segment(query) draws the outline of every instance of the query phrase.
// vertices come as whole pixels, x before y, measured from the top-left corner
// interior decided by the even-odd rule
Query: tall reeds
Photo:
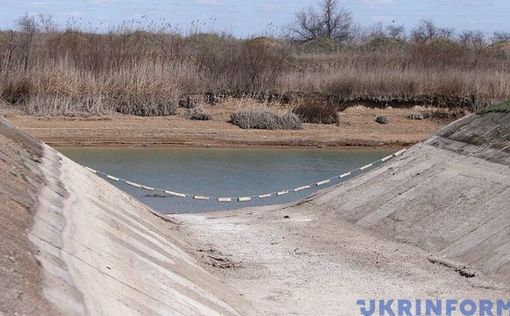
[[[82,113],[106,113],[115,111],[141,115],[162,115],[175,113],[172,106],[185,96],[220,93],[230,95],[305,94],[321,93],[346,99],[361,97],[384,97],[411,98],[423,96],[468,97],[481,101],[510,99],[510,48],[508,43],[496,43],[473,47],[459,40],[431,40],[424,42],[411,39],[370,39],[339,45],[334,50],[310,43],[296,43],[286,39],[261,37],[241,40],[230,36],[211,33],[199,33],[184,35],[174,31],[156,29],[146,30],[133,30],[120,27],[108,33],[90,33],[71,29],[58,32],[56,28],[42,30],[29,20],[21,19],[19,31],[0,31],[0,95],[3,100],[32,113],[75,115]]]

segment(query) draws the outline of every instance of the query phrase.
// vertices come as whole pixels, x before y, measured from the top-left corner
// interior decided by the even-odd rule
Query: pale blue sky
[[[206,31],[212,28],[218,31],[226,31],[237,36],[260,35],[271,30],[270,23],[279,26],[289,23],[297,10],[314,4],[315,0],[282,0],[274,1],[264,0],[254,1],[212,0],[165,1],[153,0],[0,0],[0,28],[13,27],[15,19],[25,13],[34,14],[51,14],[59,24],[63,24],[71,17],[75,18],[82,27],[93,30],[98,28],[104,30],[127,19],[140,19],[143,15],[155,21],[163,19],[188,31],[193,20],[205,22],[201,29]],[[343,0],[343,5],[352,11],[356,22],[363,25],[369,25],[377,22],[390,23],[394,20],[399,24],[405,24],[408,28],[414,25],[421,19],[431,19],[441,26],[450,27],[458,30],[475,29],[490,33],[497,31],[510,32],[510,0]]]

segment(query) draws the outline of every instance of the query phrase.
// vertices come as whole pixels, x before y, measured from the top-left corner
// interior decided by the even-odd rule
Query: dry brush
[[[13,106],[34,114],[61,115],[99,114],[116,112],[139,115],[173,115],[180,99],[193,95],[253,96],[266,99],[276,96],[281,100],[289,101],[296,95],[321,95],[334,98],[336,102],[392,100],[413,103],[436,102],[451,105],[459,100],[469,100],[468,106],[510,98],[510,47],[507,42],[475,45],[452,39],[432,38],[424,41],[375,37],[356,42],[337,44],[334,49],[324,48],[321,41],[297,43],[287,39],[262,37],[240,40],[224,34],[202,33],[186,35],[166,30],[135,30],[121,27],[108,33],[90,33],[71,29],[62,31],[52,28],[42,29],[28,20],[23,20],[18,31],[0,31],[0,96]]]

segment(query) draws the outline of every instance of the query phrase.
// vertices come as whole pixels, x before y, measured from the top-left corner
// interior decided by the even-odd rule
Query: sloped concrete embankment
[[[200,267],[194,258],[181,249],[178,226],[160,217],[133,198],[115,188],[47,146],[32,139],[32,143],[39,149],[39,160],[26,170],[26,174],[37,173],[41,180],[33,189],[38,190],[37,201],[27,208],[32,216],[32,228],[28,227],[27,237],[33,244],[29,251],[38,263],[31,268],[38,278],[25,281],[37,283],[30,286],[41,291],[35,297],[46,304],[47,308],[26,312],[30,314],[42,314],[59,312],[63,314],[125,315],[141,314],[146,315],[161,314],[208,315],[221,314],[225,315],[246,314],[251,308],[224,284]],[[1,289],[6,312],[27,311],[22,307],[35,301],[17,301],[3,295],[8,289]],[[9,131],[8,139],[21,133],[2,120],[2,131]],[[27,149],[24,142],[15,142],[9,145],[17,147],[13,155]],[[23,236],[8,235],[2,237],[2,245],[5,240],[19,238]],[[22,251],[14,245],[13,252]],[[2,213],[7,212],[2,205]]]
[[[388,237],[395,238],[399,241],[415,245],[438,256],[438,261],[447,264],[448,260],[453,260],[510,285],[510,113],[490,113],[483,115],[473,115],[450,125],[428,140],[413,147],[399,159],[381,168],[346,183],[328,192],[322,193],[310,202],[315,207],[333,212],[340,217]]]

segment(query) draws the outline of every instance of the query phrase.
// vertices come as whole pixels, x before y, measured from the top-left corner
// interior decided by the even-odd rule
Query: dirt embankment
[[[251,313],[251,306],[222,282],[201,268],[195,259],[182,250],[182,240],[178,225],[157,215],[141,203],[97,177],[42,143],[24,134],[0,118],[0,250],[0,314],[47,315],[65,314],[70,315],[157,315],[181,314],[190,315],[231,315]]]
[[[443,126],[445,122],[430,120],[411,120],[405,117],[425,110],[420,107],[405,109],[377,109],[361,107],[352,107],[340,113],[340,125],[304,124],[303,130],[279,130],[275,131],[263,130],[243,130],[229,123],[230,115],[240,105],[233,101],[214,106],[207,106],[206,111],[212,115],[212,121],[193,121],[188,119],[185,109],[181,109],[181,115],[166,117],[138,117],[126,115],[117,115],[98,118],[46,118],[9,114],[9,119],[21,129],[53,146],[109,146],[114,145],[145,146],[156,145],[213,146],[238,146],[247,145],[270,146],[407,146],[428,138]],[[375,117],[384,114],[388,119],[390,124],[382,125],[375,122]]]
[[[235,269],[211,267],[211,271],[221,275],[237,286],[243,295],[268,314],[290,313],[306,315],[315,314],[354,315],[359,310],[355,300],[362,298],[443,298],[498,299],[507,298],[510,293],[510,216],[508,210],[510,199],[509,137],[510,114],[493,113],[482,116],[474,115],[446,128],[436,136],[411,148],[401,157],[375,170],[295,204],[195,215],[179,215],[195,249],[209,249],[213,253],[221,254],[234,264]],[[206,254],[203,262],[211,265]]]

